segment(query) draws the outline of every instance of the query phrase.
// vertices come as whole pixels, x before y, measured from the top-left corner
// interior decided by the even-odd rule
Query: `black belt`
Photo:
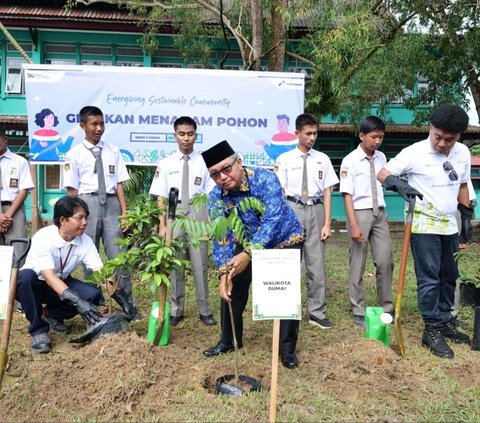
[[[295,203],[296,204],[300,204],[306,206],[312,206],[323,203],[323,198],[314,199],[310,199],[306,202],[302,201],[299,197],[298,199],[294,197],[290,196],[286,196],[286,198],[287,200]]]
[[[84,193],[79,195],[99,196],[98,192],[91,192],[89,193]],[[108,197],[116,197],[116,194],[112,194],[108,193],[105,195]]]
[[[10,205],[13,203],[10,201],[1,201],[1,205],[4,206]]]

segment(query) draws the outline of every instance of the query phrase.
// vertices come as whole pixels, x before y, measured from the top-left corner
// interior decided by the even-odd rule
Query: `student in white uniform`
[[[363,278],[368,251],[368,244],[370,244],[373,262],[376,268],[376,287],[380,304],[386,313],[393,313],[392,294],[392,283],[393,263],[392,246],[388,222],[388,216],[384,210],[386,205],[381,185],[375,177],[387,162],[384,154],[378,150],[383,141],[385,130],[385,123],[379,118],[375,116],[369,116],[362,121],[359,128],[359,137],[361,142],[356,149],[350,153],[343,159],[340,170],[340,191],[343,195],[345,208],[347,216],[347,228],[350,239],[349,297],[352,308],[354,324],[364,327],[365,305]]]
[[[24,203],[30,190],[34,189],[34,185],[27,160],[20,156],[11,152],[7,147],[7,138],[4,125],[0,125],[0,198],[1,202],[0,207],[0,245],[8,245],[12,238],[25,238],[27,235],[27,226]],[[14,247],[14,255],[19,256],[23,247],[17,244]]]
[[[456,220],[457,204],[469,205],[469,197],[467,183],[470,178],[471,156],[467,147],[459,142],[461,134],[468,128],[468,116],[464,110],[458,106],[446,104],[433,111],[430,118],[429,138],[414,144],[404,149],[381,170],[377,176],[386,189],[397,191],[407,201],[414,196],[420,197],[416,202],[412,225],[411,246],[417,282],[418,305],[425,323],[425,329],[422,336],[422,344],[435,355],[442,358],[454,358],[454,352],[446,342],[446,338],[458,343],[469,343],[469,336],[458,331],[451,314],[458,270],[454,255],[459,245],[457,224]],[[401,180],[399,175],[406,175],[408,183]]]
[[[64,187],[69,195],[73,196],[77,195],[87,203],[90,213],[86,234],[92,238],[98,250],[101,238],[104,245],[106,254],[109,259],[115,258],[121,250],[116,243],[116,238],[123,238],[120,220],[127,210],[124,192],[123,183],[129,179],[129,175],[118,148],[105,142],[102,138],[105,128],[103,113],[97,106],[86,106],[80,110],[80,127],[85,131],[85,138],[83,142],[75,146],[67,153],[63,173]],[[134,319],[140,319],[132,294],[131,277],[123,267],[116,272],[119,288],[112,296],[120,305],[127,315]]]
[[[178,145],[178,151],[160,161],[150,188],[150,194],[157,196],[159,208],[165,211],[160,217],[159,235],[163,237],[166,235],[166,209],[170,188],[175,187],[179,189],[179,205],[176,211],[191,219],[202,221],[207,221],[208,215],[206,206],[198,208],[194,207],[191,203],[192,198],[197,194],[209,193],[215,184],[210,176],[200,153],[194,151],[194,145],[197,138],[197,124],[191,117],[181,116],[174,123],[174,136]],[[178,253],[178,258],[185,259],[187,250],[191,264],[193,276],[195,283],[196,298],[200,320],[207,326],[215,325],[216,321],[213,316],[209,299],[208,280],[208,247],[205,243],[195,246],[187,239],[183,230],[177,228],[174,232],[173,237],[184,244],[184,249]],[[171,274],[171,310],[170,323],[174,327],[184,319],[185,297],[185,269]]]
[[[94,324],[103,317],[96,307],[103,298],[100,289],[91,284],[87,284],[72,277],[71,274],[81,262],[94,271],[101,269],[103,264],[91,238],[84,234],[89,217],[88,205],[78,197],[65,196],[58,200],[54,207],[53,225],[40,229],[32,238],[32,244],[24,266],[19,272],[16,297],[21,304],[30,324],[28,330],[32,337],[32,348],[35,353],[50,353],[52,344],[48,333],[50,329],[65,333],[69,333],[70,327],[63,322],[79,313],[88,324]]]
[[[327,316],[325,258],[325,242],[331,235],[331,188],[339,182],[329,157],[325,154],[313,149],[318,133],[318,121],[313,115],[306,113],[297,116],[295,134],[298,138],[298,144],[296,148],[279,156],[276,162],[275,170],[287,200],[296,213],[305,231],[306,238],[303,250],[308,282],[308,297],[309,323],[327,330],[334,326]]]

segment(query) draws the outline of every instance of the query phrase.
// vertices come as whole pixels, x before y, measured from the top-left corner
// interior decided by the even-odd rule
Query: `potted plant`
[[[152,294],[160,297],[162,302],[170,285],[168,274],[186,262],[175,257],[175,250],[180,246],[174,241],[168,241],[164,238],[158,236],[159,215],[164,212],[158,208],[155,200],[151,198],[145,192],[137,195],[135,203],[123,217],[123,224],[126,229],[126,234],[124,239],[117,242],[127,250],[113,259],[107,260],[101,270],[92,274],[91,279],[95,283],[104,285],[109,295],[114,292],[118,283],[113,278],[115,270],[124,266],[130,273],[137,283],[147,284]],[[109,298],[109,304],[111,309],[111,299]]]

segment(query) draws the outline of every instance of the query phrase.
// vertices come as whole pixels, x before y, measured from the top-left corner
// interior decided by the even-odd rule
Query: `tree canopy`
[[[144,17],[145,30],[143,44],[148,51],[156,49],[159,27],[169,21],[178,35],[173,41],[188,61],[194,59],[207,66],[212,50],[222,46],[226,52],[221,64],[227,58],[233,37],[240,49],[244,69],[260,69],[260,63],[268,63],[268,70],[283,70],[285,54],[307,65],[312,71],[307,90],[306,109],[320,116],[330,114],[342,121],[355,121],[370,111],[372,105],[377,105],[379,116],[384,116],[388,105],[399,102],[415,112],[415,123],[424,123],[432,107],[449,101],[467,107],[467,95],[470,89],[474,99],[477,113],[480,117],[480,84],[479,80],[480,42],[479,26],[480,6],[476,0],[293,0],[69,0],[70,6],[77,4],[91,5],[100,2],[127,6],[131,12]]]

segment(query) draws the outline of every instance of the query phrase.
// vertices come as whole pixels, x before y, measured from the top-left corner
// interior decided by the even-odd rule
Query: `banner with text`
[[[304,75],[293,73],[161,68],[138,68],[83,66],[37,65],[24,65],[30,151],[30,161],[40,163],[62,162],[69,148],[83,141],[84,134],[79,125],[79,111],[83,106],[92,105],[99,107],[104,113],[106,130],[103,138],[121,149],[124,160],[131,164],[155,164],[161,159],[175,151],[177,146],[173,133],[173,123],[177,117],[186,115],[192,117],[198,124],[196,149],[201,152],[224,139],[228,140],[234,149],[242,154],[246,165],[272,166],[279,154],[295,147],[297,141],[294,134],[296,116],[304,111]]]
[[[253,320],[284,319],[301,320],[301,284],[300,249],[266,249],[264,250],[252,250],[252,298]]]

